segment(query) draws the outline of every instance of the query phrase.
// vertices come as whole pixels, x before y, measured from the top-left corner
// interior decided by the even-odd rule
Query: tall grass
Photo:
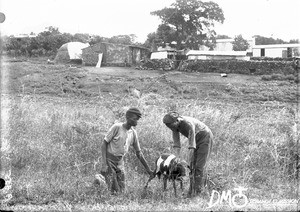
[[[126,158],[126,193],[118,197],[113,197],[109,195],[105,185],[93,185],[94,176],[99,170],[101,163],[100,145],[107,130],[117,120],[123,120],[125,110],[124,106],[137,106],[143,111],[143,116],[137,127],[139,138],[145,157],[153,169],[155,157],[161,153],[170,151],[171,133],[162,123],[162,116],[170,110],[175,110],[184,115],[196,117],[206,123],[212,130],[214,134],[214,145],[208,171],[210,178],[215,184],[212,188],[216,190],[231,190],[239,185],[248,188],[247,194],[249,199],[262,198],[295,198],[296,193],[295,156],[297,155],[296,142],[299,137],[299,128],[296,122],[296,110],[291,107],[272,107],[255,104],[251,105],[224,104],[197,100],[181,101],[166,99],[156,94],[150,93],[138,100],[131,97],[116,100],[110,99],[99,101],[82,101],[74,99],[70,101],[62,98],[39,98],[32,96],[24,96],[11,107],[9,124],[10,124],[9,138],[11,147],[11,155],[13,186],[13,203],[28,203],[45,204],[51,202],[85,203],[111,205],[116,202],[126,205],[130,203],[137,204],[156,204],[160,203],[185,204],[186,199],[172,200],[172,189],[167,193],[167,197],[162,196],[162,183],[157,180],[152,181],[147,192],[143,191],[147,176],[142,166],[131,149]],[[187,148],[182,148],[182,154],[185,159],[187,155]],[[204,205],[208,201],[207,196],[200,204]],[[185,185],[187,191],[187,179]]]

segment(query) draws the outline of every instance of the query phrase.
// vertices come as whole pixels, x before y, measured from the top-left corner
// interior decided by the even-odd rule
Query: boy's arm
[[[174,144],[173,143],[173,148],[175,152],[173,153],[177,156],[176,157],[180,158],[181,146],[180,140],[180,136],[179,132],[173,131],[172,132],[172,136]]]
[[[189,136],[188,134],[189,145],[188,150],[189,148],[188,159],[188,163],[192,168],[194,157],[194,152],[196,148],[195,131],[195,125],[190,123],[188,123],[189,127]]]
[[[145,168],[147,172],[150,176],[153,174],[149,167],[147,162],[144,157],[143,153],[140,151],[136,151],[136,155],[139,160],[140,160],[142,164]]]
[[[137,158],[138,158],[146,170],[148,174],[152,177],[153,173],[150,169],[146,160],[145,159],[140,147],[138,136],[136,132],[137,131],[133,131],[134,135],[134,139],[133,144],[134,150],[135,148]]]

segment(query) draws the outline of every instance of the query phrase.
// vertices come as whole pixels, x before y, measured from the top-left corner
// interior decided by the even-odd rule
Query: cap
[[[129,108],[126,113],[126,117],[127,116],[130,114],[136,114],[140,119],[142,115],[139,109],[134,107],[130,108]]]

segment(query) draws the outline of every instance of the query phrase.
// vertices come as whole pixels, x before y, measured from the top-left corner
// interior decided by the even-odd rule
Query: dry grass
[[[93,102],[83,103],[79,101],[73,101],[69,104],[57,98],[47,100],[43,98],[39,99],[31,96],[24,96],[12,108],[10,120],[10,135],[12,174],[14,184],[12,191],[14,204],[48,204],[52,202],[56,203],[62,201],[71,204],[112,204],[117,201],[120,205],[108,207],[112,209],[119,207],[128,210],[133,209],[138,204],[146,205],[138,208],[147,210],[152,204],[159,204],[167,210],[173,208],[183,209],[184,204],[191,205],[197,209],[202,209],[209,200],[209,195],[203,197],[201,207],[199,203],[195,205],[184,199],[173,200],[171,188],[166,197],[161,196],[161,182],[153,181],[148,192],[143,195],[143,187],[147,179],[144,170],[132,151],[126,157],[127,167],[127,193],[121,197],[111,197],[104,186],[97,187],[93,185],[94,175],[99,171],[100,143],[103,138],[103,134],[115,120],[122,117],[121,108],[105,107],[102,102]],[[267,200],[271,198],[283,198],[294,199],[298,188],[292,186],[295,182],[293,170],[289,170],[290,163],[294,163],[292,156],[296,154],[295,142],[298,137],[293,131],[295,120],[291,114],[292,109],[282,108],[271,108],[259,106],[238,107],[234,105],[222,105],[218,107],[212,103],[195,101],[189,104],[157,98],[153,101],[143,99],[136,103],[142,110],[144,115],[137,128],[145,156],[153,168],[153,162],[159,153],[169,151],[171,134],[159,119],[171,108],[184,114],[199,118],[209,125],[215,134],[215,143],[209,169],[210,178],[216,185],[212,188],[219,191],[232,190],[239,185],[249,188],[247,194],[249,199],[263,198]],[[129,106],[135,99],[125,99],[122,105]],[[185,148],[182,156],[186,155]]]

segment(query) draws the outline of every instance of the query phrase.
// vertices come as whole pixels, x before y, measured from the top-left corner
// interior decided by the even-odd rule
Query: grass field
[[[16,211],[29,210],[72,210],[77,211],[100,210],[193,211],[220,211],[237,209],[224,202],[211,208],[207,208],[213,190],[221,192],[230,190],[235,195],[234,188],[241,186],[247,188],[246,195],[250,203],[240,210],[256,211],[271,210],[290,211],[299,209],[299,181],[296,168],[299,158],[299,117],[298,102],[299,94],[298,85],[293,81],[262,80],[260,76],[230,74],[227,78],[223,78],[217,73],[190,73],[135,70],[131,68],[119,68],[107,67],[98,69],[91,67],[75,67],[67,65],[50,65],[44,60],[14,61],[6,57],[2,62],[1,89],[1,142],[1,174],[9,182],[7,188],[2,190],[2,198],[11,193],[12,197],[8,205],[3,203],[3,206]],[[176,110],[182,114],[195,117],[206,123],[214,133],[215,141],[209,167],[209,175],[212,182],[201,197],[190,199],[182,197],[174,198],[171,183],[167,192],[162,193],[162,183],[157,180],[152,181],[147,191],[142,190],[148,178],[132,149],[126,157],[126,192],[119,196],[110,196],[104,184],[97,185],[93,183],[101,164],[100,144],[107,130],[116,120],[123,121],[125,108],[130,106],[138,106],[143,113],[143,117],[139,122],[137,129],[143,152],[150,165],[154,168],[154,160],[161,152],[170,152],[171,133],[161,121],[164,114],[171,110]],[[133,95],[130,91],[131,86],[141,91],[140,99]],[[182,157],[186,157],[187,148],[183,148]],[[187,193],[188,183],[187,178],[184,183]]]

